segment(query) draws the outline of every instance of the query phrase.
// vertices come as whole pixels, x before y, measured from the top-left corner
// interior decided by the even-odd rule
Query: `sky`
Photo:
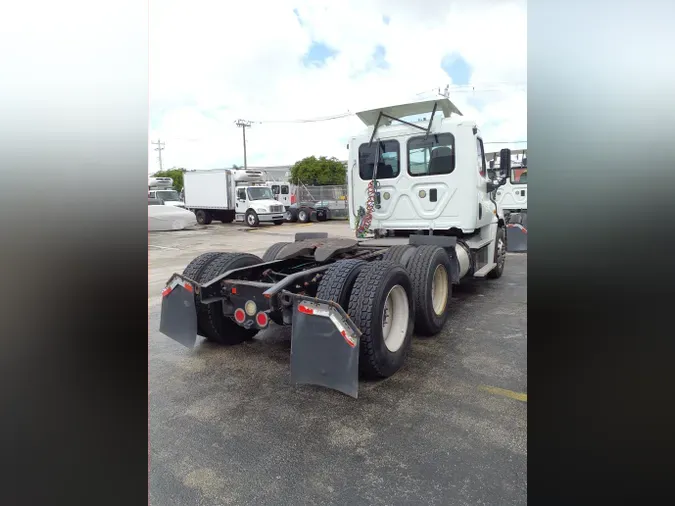
[[[427,0],[418,3],[405,0],[340,0],[260,0],[256,2],[226,2],[214,0],[150,0],[150,94],[149,173],[160,169],[152,141],[163,141],[163,168],[205,169],[243,164],[242,129],[234,125],[237,118],[254,122],[246,131],[248,166],[289,165],[307,156],[332,156],[346,161],[348,137],[365,128],[356,116],[346,114],[377,107],[433,98],[449,84],[449,97],[465,116],[477,120],[486,143],[527,140],[526,0]],[[345,115],[332,121],[291,122]],[[485,149],[505,147],[488,144]]]

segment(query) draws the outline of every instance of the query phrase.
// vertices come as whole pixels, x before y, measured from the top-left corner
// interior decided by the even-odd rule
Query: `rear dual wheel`
[[[361,260],[351,259],[337,262],[327,269],[317,291],[317,298],[336,302],[349,314],[352,320],[361,331],[359,369],[363,377],[380,378],[391,376],[403,365],[411,344],[414,320],[414,308],[412,302],[412,285],[408,274],[403,267],[392,262],[382,261],[366,262]]]
[[[210,341],[225,345],[235,345],[251,339],[257,333],[259,329],[245,329],[234,322],[231,317],[226,316],[223,312],[222,303],[218,301],[210,304],[203,304],[195,299],[198,323],[198,334],[203,336]],[[263,262],[260,258],[254,255],[246,253],[231,253],[209,252],[201,255],[194,259],[183,271],[183,275],[199,283],[204,283],[232,269],[253,265]]]
[[[196,219],[199,225],[207,225],[212,223],[213,218],[210,212],[203,210],[197,210],[195,213]]]

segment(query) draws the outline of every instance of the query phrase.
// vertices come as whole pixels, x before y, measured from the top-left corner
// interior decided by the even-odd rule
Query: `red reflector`
[[[183,285],[186,290],[190,292],[193,292],[193,288],[191,284],[190,283],[186,283]]]
[[[303,313],[312,315],[314,313],[313,309],[303,305],[298,305],[297,310],[298,308],[298,311]]]
[[[266,314],[262,312],[261,312],[257,314],[256,318],[257,324],[261,327],[265,327],[268,323],[268,319]]]
[[[162,292],[162,296],[165,297],[167,296],[172,292],[172,288],[167,286],[167,288],[166,286]]]
[[[234,314],[235,320],[239,323],[245,322],[244,321],[246,317],[245,313],[243,309],[239,308],[240,309],[235,310]]]
[[[236,287],[232,287],[231,292],[233,294],[237,294],[237,289]]]

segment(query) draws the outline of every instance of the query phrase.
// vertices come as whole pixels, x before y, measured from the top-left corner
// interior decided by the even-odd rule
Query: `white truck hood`
[[[284,206],[281,202],[271,199],[263,199],[257,200],[250,201],[250,207],[254,209],[260,208],[264,208],[268,209],[272,206]]]

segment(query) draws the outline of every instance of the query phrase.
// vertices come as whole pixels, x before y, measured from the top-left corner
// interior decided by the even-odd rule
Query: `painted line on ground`
[[[515,392],[510,390],[484,385],[480,385],[479,389],[493,394],[503,396],[523,402],[527,402],[527,394],[523,393]]]
[[[147,246],[163,249],[180,251],[180,249],[178,248],[168,247],[156,245],[150,244]]]

